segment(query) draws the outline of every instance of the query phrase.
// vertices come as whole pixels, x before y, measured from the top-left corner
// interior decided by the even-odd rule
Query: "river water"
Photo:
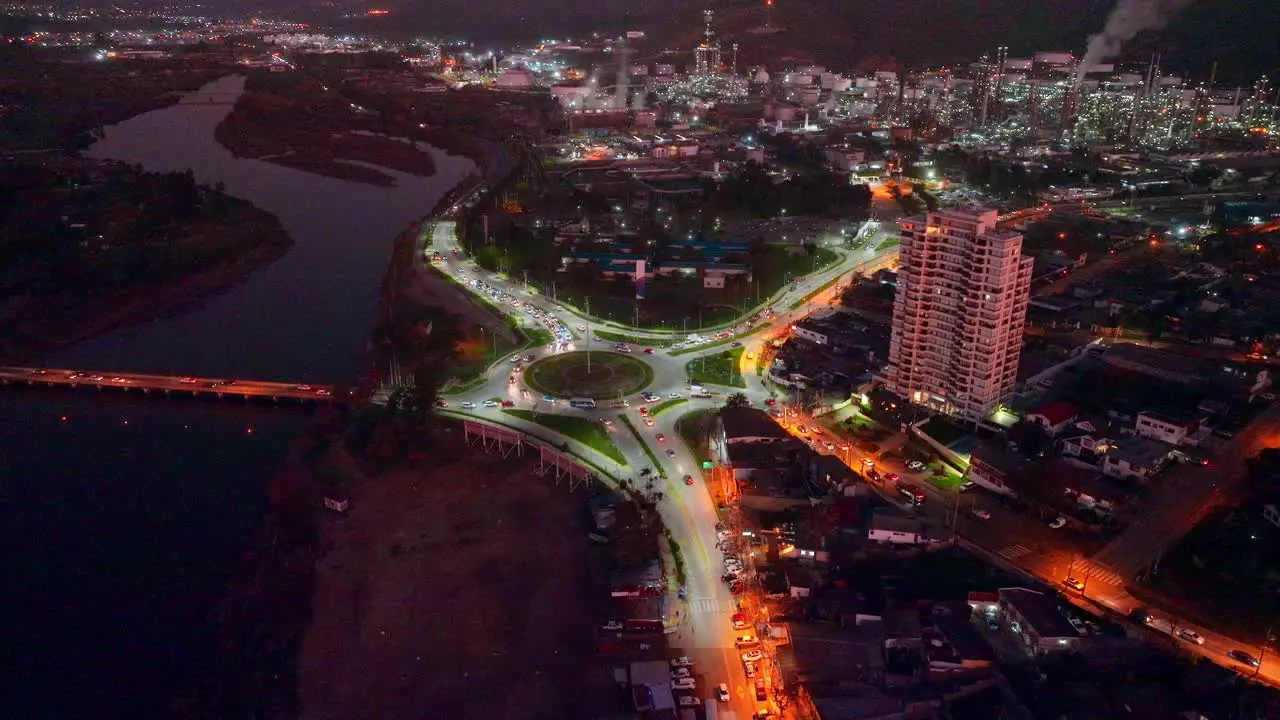
[[[36,390],[0,392],[0,532],[6,541],[2,564],[7,610],[0,625],[19,669],[0,686],[0,717],[162,717],[173,688],[200,672],[210,646],[211,612],[263,511],[265,484],[308,419],[299,411],[221,403]],[[379,168],[398,180],[394,188],[375,187],[234,157],[212,137],[245,82],[233,76],[213,82],[171,107],[139,116],[109,128],[88,155],[139,164],[151,171],[192,170],[198,183],[223,183],[226,191],[276,215],[295,242],[286,256],[253,274],[240,286],[177,315],[112,333],[58,352],[46,362],[56,367],[346,384],[362,372],[379,287],[394,238],[408,223],[429,211],[443,194],[475,168],[470,160],[433,150],[436,174],[426,179]]]

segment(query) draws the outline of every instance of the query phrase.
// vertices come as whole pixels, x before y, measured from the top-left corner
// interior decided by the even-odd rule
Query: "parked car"
[[[695,696],[689,695],[680,695],[677,701],[679,706],[684,707],[696,707],[701,705],[701,700]]]
[[[671,677],[675,679],[687,677],[691,677],[691,669],[688,667],[679,667],[671,669]]]
[[[1066,518],[1062,516],[1058,516],[1052,521],[1047,525],[1053,529],[1059,529],[1065,526],[1067,522]]]
[[[743,662],[756,662],[762,659],[762,652],[758,649],[754,649],[742,653],[741,656]]]
[[[913,471],[918,472],[926,468],[925,464],[917,460],[913,460],[906,464],[907,468]]]
[[[694,678],[690,677],[683,677],[671,680],[671,686],[673,690],[696,690],[696,682]]]
[[[744,665],[744,670],[746,677],[750,679],[755,677],[757,673],[757,667],[755,663],[751,662],[745,662]]]
[[[765,682],[763,678],[756,678],[754,684],[755,696],[757,701],[762,702],[767,701],[767,690]]]
[[[690,658],[686,656],[679,656],[681,657],[672,658],[670,662],[672,667],[692,667],[694,664]]]
[[[1077,591],[1084,592],[1085,584],[1081,581],[1073,577],[1067,577],[1062,581],[1064,585]]]
[[[718,701],[726,703],[730,701],[730,695],[728,687],[726,683],[721,683],[715,687],[715,696]]]
[[[758,640],[754,635],[747,633],[735,638],[735,646],[739,648],[753,647],[759,644]]]

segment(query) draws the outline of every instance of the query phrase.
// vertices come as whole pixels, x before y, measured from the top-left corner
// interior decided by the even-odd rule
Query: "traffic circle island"
[[[534,391],[557,397],[578,397],[596,399],[608,399],[637,393],[647,387],[653,380],[653,370],[642,360],[622,353],[606,351],[578,351],[549,356],[530,364],[524,372],[524,382]]]

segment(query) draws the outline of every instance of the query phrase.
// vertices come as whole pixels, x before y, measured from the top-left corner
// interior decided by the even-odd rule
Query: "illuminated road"
[[[621,465],[583,444],[564,437],[572,450],[620,478],[638,478],[640,469],[654,465],[642,442],[658,457],[659,488],[664,495],[657,508],[681,550],[686,564],[686,601],[679,603],[683,613],[677,632],[669,637],[674,655],[686,654],[695,660],[700,681],[697,695],[710,703],[714,686],[724,681],[732,687],[730,708],[737,718],[749,718],[758,709],[753,686],[748,683],[734,638],[731,621],[736,601],[720,578],[725,566],[717,545],[716,524],[720,518],[700,468],[676,430],[675,421],[688,411],[719,406],[734,388],[718,388],[715,399],[692,399],[658,416],[649,427],[638,413],[642,403],[638,397],[629,397],[630,408],[590,410],[573,409],[560,402],[553,408],[537,394],[526,389],[511,362],[495,363],[481,385],[448,397],[448,414],[489,419],[541,437],[555,435],[549,428],[503,413],[495,397],[517,408],[599,419],[613,419],[609,432],[627,462]],[[686,340],[685,334],[632,328],[587,317],[578,310],[526,289],[522,282],[482,270],[463,256],[456,243],[454,222],[444,219],[430,228],[432,250],[445,258],[436,268],[455,277],[476,278],[519,301],[530,301],[555,315],[576,334],[570,350],[608,351],[614,343],[596,341],[578,327],[591,326],[650,340],[654,346]],[[896,249],[877,254],[875,250],[881,240],[874,225],[864,229],[870,236],[862,250],[844,252],[843,260],[780,291],[770,302],[778,314],[734,338],[757,355],[763,341],[785,330],[788,324],[808,313],[810,308],[827,306],[839,293],[842,283],[832,281],[856,270],[869,273],[896,262]],[[673,355],[661,350],[645,355],[638,346],[633,355],[649,364],[655,376],[648,389],[666,398],[670,393],[688,394],[686,363],[704,356],[719,355],[729,346],[721,344]],[[758,404],[770,396],[751,364],[742,366],[746,395]],[[503,311],[526,322],[530,318],[515,305],[502,305]],[[830,282],[830,287],[793,311],[790,306]],[[618,418],[623,412],[641,434],[639,440]],[[524,352],[539,358],[553,353],[544,347]],[[480,289],[464,283],[469,293],[482,294]],[[684,485],[685,474],[695,478],[692,486]],[[722,328],[705,329],[707,335]]]

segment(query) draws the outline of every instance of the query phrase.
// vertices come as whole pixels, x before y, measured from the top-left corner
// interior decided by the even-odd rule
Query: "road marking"
[[[719,604],[716,598],[711,597],[707,598],[696,598],[690,601],[691,609],[692,612],[707,613],[716,614],[720,612]]]
[[[1032,552],[1032,550],[1019,544],[1007,546],[997,551],[997,554],[1011,560],[1021,557]]]
[[[1095,564],[1090,563],[1084,566],[1084,570],[1080,571],[1077,577],[1083,580],[1087,578],[1086,582],[1090,584],[1097,582],[1114,586],[1123,586],[1125,582],[1124,578],[1120,575]]]

